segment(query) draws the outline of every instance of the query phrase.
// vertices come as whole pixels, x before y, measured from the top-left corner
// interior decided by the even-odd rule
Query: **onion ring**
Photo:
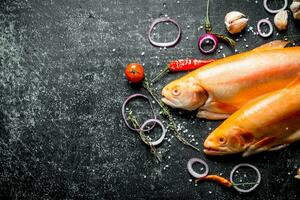
[[[144,128],[148,123],[155,122],[154,125],[157,124],[161,126],[162,130],[162,134],[161,136],[157,141],[153,142],[149,142],[149,144],[154,146],[158,145],[164,140],[166,133],[166,129],[162,123],[162,122],[156,119],[150,119],[146,121],[145,121],[141,127],[141,131],[145,132],[144,131],[146,130],[143,130]]]
[[[169,18],[163,17],[162,17],[154,20],[151,25],[148,33],[148,37],[149,41],[153,46],[162,47],[169,47],[173,46],[177,44],[181,36],[181,29],[178,23],[174,20]],[[161,23],[162,22],[169,22],[173,23],[176,27],[178,31],[177,37],[173,41],[169,42],[157,42],[152,39],[151,36],[152,31],[155,26],[159,23]]]
[[[261,175],[258,169],[253,165],[245,163],[241,163],[241,164],[236,165],[232,170],[230,174],[230,180],[232,183],[234,188],[238,191],[243,193],[247,193],[252,191],[260,184],[261,180]],[[257,179],[256,183],[252,188],[248,189],[242,189],[240,188],[236,185],[235,184],[233,180],[233,176],[235,171],[239,168],[241,167],[249,167],[253,169],[254,169],[257,174]]]
[[[262,19],[258,21],[257,26],[257,30],[260,36],[263,37],[268,37],[272,35],[273,31],[273,26],[271,22],[269,21],[271,20],[266,19]],[[266,23],[269,27],[269,29],[270,29],[268,33],[263,33],[261,30],[261,25],[262,23]]]
[[[217,37],[214,34],[208,33],[201,35],[198,40],[198,47],[201,52],[207,54],[214,52],[217,48],[219,42]],[[209,40],[213,42],[213,45],[211,49],[207,50],[203,49],[202,46],[205,40]]]
[[[204,160],[197,158],[192,158],[188,161],[187,166],[188,172],[195,178],[202,178],[208,175],[209,169],[208,165],[207,164]],[[192,165],[195,163],[199,163],[204,165],[205,169],[204,173],[200,174],[194,171],[192,167]]]
[[[130,125],[127,120],[125,112],[125,108],[128,102],[132,99],[137,97],[141,97],[146,99],[149,103],[153,114],[154,115],[154,119],[156,119],[156,116],[154,112],[153,106],[149,98],[146,96],[142,94],[132,94],[134,95],[130,95],[124,102],[122,106],[122,115],[126,125],[127,125],[128,128],[134,131],[141,131],[141,128],[138,129],[134,128],[131,126]],[[155,125],[155,122],[151,127],[145,130],[142,131],[149,131],[153,129]]]
[[[275,10],[270,9],[267,5],[268,0],[264,0],[263,4],[265,9],[266,10],[270,13],[274,14],[286,9],[288,5],[288,0],[284,0],[284,6],[282,8]]]

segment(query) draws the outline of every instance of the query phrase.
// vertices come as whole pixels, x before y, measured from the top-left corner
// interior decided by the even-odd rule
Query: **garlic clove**
[[[294,19],[296,19],[300,20],[300,1],[298,0],[294,0],[292,4],[291,3],[290,8],[293,14]]]
[[[274,23],[276,27],[279,31],[284,30],[286,30],[288,22],[288,13],[285,9],[284,11],[280,11],[275,15],[274,19]]]
[[[242,31],[247,25],[248,20],[243,13],[237,11],[233,11],[226,14],[224,21],[225,24],[228,31],[232,34],[238,33]]]
[[[294,20],[295,19],[296,19],[300,20],[300,11],[297,11],[299,12],[293,13]]]
[[[227,13],[225,17],[225,22],[229,23],[229,24],[234,21],[243,17],[244,17],[246,16],[242,13],[237,11],[234,11]]]
[[[231,34],[233,34],[240,33],[247,25],[248,19],[246,18],[242,18],[234,21],[230,24],[228,24],[227,29]]]

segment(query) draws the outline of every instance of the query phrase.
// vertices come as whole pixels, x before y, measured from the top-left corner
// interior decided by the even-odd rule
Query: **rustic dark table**
[[[163,154],[163,161],[157,164],[147,146],[143,144],[137,134],[126,128],[121,116],[121,105],[126,97],[134,93],[147,93],[139,87],[132,87],[125,79],[123,71],[127,63],[134,62],[143,63],[148,77],[152,79],[171,59],[191,57],[202,58],[220,57],[236,53],[223,43],[219,52],[206,57],[197,50],[197,37],[204,32],[205,0],[155,0],[151,1],[131,0],[1,0],[0,5],[0,169],[0,199],[300,199],[300,182],[293,178],[297,168],[300,164],[300,149],[297,143],[280,152],[265,153],[245,159],[240,156],[208,157],[183,145],[168,131],[167,140],[158,148]],[[255,35],[251,30],[256,31],[256,24],[259,19],[269,17],[273,21],[273,16],[264,10],[261,0],[230,0],[211,0],[211,20],[215,31],[227,34],[223,22],[224,15],[229,11],[238,10],[250,17],[248,30],[234,37],[239,40],[236,49],[240,52],[246,51],[272,39],[281,38],[285,35],[300,34],[300,24],[290,19],[288,31],[283,33],[274,32],[271,38],[263,39]],[[256,190],[249,194],[240,194],[232,189],[225,188],[213,182],[194,184],[186,169],[186,163],[192,157],[198,157],[206,160],[210,167],[211,173],[221,174],[227,178],[233,166],[244,161],[258,167],[262,174],[262,182]],[[182,28],[182,36],[180,41],[174,48],[162,49],[150,45],[147,38],[147,32],[152,21],[159,16],[168,16],[176,20]],[[172,111],[186,138],[201,149],[204,139],[220,122],[196,119],[194,113],[180,112]],[[175,30],[169,26],[170,30],[166,31],[161,25],[156,36],[162,41],[174,38]],[[183,73],[168,75],[154,86],[159,90],[167,83],[183,75]],[[158,106],[154,104],[157,113]]]

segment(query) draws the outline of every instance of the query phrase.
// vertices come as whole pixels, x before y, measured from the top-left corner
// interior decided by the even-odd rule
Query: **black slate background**
[[[0,199],[300,199],[300,182],[293,178],[300,161],[299,142],[280,152],[265,153],[245,159],[239,156],[207,157],[181,144],[168,132],[167,139],[159,149],[163,152],[164,160],[160,163],[155,162],[152,155],[136,134],[128,130],[124,124],[120,113],[122,102],[128,95],[139,92],[147,93],[139,88],[132,88],[125,79],[123,71],[128,62],[143,62],[148,77],[154,77],[170,59],[190,57],[205,58],[234,54],[233,50],[224,45],[220,53],[208,56],[201,55],[196,47],[197,37],[205,31],[201,28],[205,14],[205,1],[201,0],[165,0],[144,1],[140,0],[29,0],[25,1],[1,0],[0,7]],[[212,173],[223,174],[226,178],[235,164],[246,162],[256,165],[262,173],[262,184],[252,193],[244,195],[211,182],[206,182],[195,186],[186,170],[186,163],[192,157],[199,157],[207,161]],[[249,25],[255,30],[257,21],[264,17],[274,18],[263,9],[262,1],[212,0],[211,11],[211,19],[215,31],[226,33],[223,23],[223,18],[226,13],[238,9],[250,17]],[[164,14],[178,21],[182,28],[183,34],[180,42],[175,48],[161,49],[151,46],[146,38],[149,26],[154,19]],[[194,113],[185,113],[173,111],[176,121],[182,129],[185,137],[202,149],[203,140],[220,122],[195,119]],[[235,37],[239,39],[237,49],[241,52],[253,48],[267,41],[287,35],[300,34],[300,25],[290,19],[288,32],[277,34],[276,30],[272,37],[265,40],[248,31]],[[174,33],[171,29],[167,32],[160,26],[157,36],[163,41],[172,38]],[[159,90],[167,83],[183,74],[174,74],[166,77],[154,86]]]

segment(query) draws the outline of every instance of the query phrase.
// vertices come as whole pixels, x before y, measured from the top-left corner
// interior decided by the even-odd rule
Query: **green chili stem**
[[[159,73],[156,77],[151,80],[151,83],[155,83],[157,80],[162,79],[160,78],[164,76],[169,72],[169,68],[167,67],[165,68],[164,68],[162,72]]]
[[[156,102],[157,102],[161,109],[163,117],[164,116],[166,116],[167,120],[168,118],[169,123],[168,125],[173,132],[175,136],[179,141],[188,146],[198,151],[200,151],[200,149],[199,149],[187,141],[182,135],[177,128],[176,124],[171,113],[168,108],[164,105],[162,101],[160,101],[158,96],[156,92],[152,89],[149,82],[147,78],[145,78],[143,82],[143,86],[148,92]]]

